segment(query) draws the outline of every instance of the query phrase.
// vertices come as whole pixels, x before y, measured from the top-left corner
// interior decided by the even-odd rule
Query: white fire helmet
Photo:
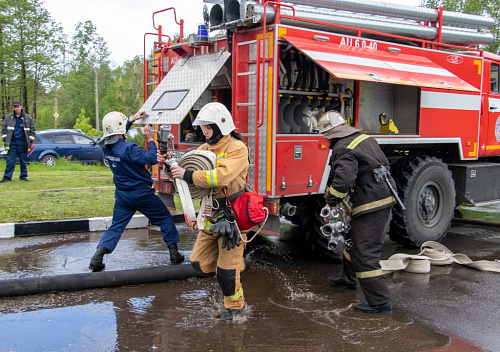
[[[116,135],[126,134],[126,129],[127,117],[122,113],[113,111],[108,113],[104,116],[102,121],[103,135],[102,137],[105,138]]]
[[[319,118],[318,123],[319,133],[322,134],[340,125],[345,124],[346,124],[346,120],[344,118],[339,112],[332,110],[325,113]]]
[[[199,112],[194,122],[193,121],[193,126],[215,124],[218,126],[223,136],[231,133],[235,128],[231,114],[223,104],[216,102],[212,102],[205,105]]]

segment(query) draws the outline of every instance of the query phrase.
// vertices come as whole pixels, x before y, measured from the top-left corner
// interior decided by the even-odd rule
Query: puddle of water
[[[112,302],[100,302],[68,307],[49,309],[43,309],[13,314],[0,315],[0,350],[5,351],[63,351],[67,350],[94,351],[113,351],[117,340],[116,327],[116,318]]]
[[[460,343],[460,339],[452,339],[417,320],[399,313],[405,309],[400,302],[404,296],[395,297],[395,311],[390,314],[366,314],[354,310],[354,305],[364,301],[361,291],[348,291],[334,288],[326,284],[326,277],[341,270],[339,264],[325,263],[305,252],[298,246],[280,243],[276,237],[256,239],[248,248],[248,254],[254,261],[243,282],[247,302],[246,315],[233,323],[220,322],[218,318],[223,311],[223,298],[215,278],[195,279],[122,287],[5,298],[0,299],[0,351],[270,351],[276,352],[345,351],[353,352],[378,351],[393,351],[416,352],[425,351],[448,352],[451,342]],[[38,271],[33,267],[58,263],[43,271],[52,273],[60,271],[89,272],[86,266],[100,236],[75,236],[60,246],[51,241],[38,243],[31,239],[31,247],[21,243],[0,249],[0,277],[6,273],[14,276],[16,268],[32,274]],[[165,250],[165,245],[157,232],[144,230],[126,234],[120,241],[116,251],[107,257],[106,267],[126,269],[131,263],[154,266],[168,264],[168,255]],[[446,274],[435,272],[424,276],[393,275],[390,282],[396,293],[403,295],[405,286],[412,284],[431,290],[433,277]],[[179,247],[187,259],[196,237],[192,233],[182,233]]]

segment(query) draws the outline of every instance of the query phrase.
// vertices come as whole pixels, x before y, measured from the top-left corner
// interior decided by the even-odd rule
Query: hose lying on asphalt
[[[474,268],[478,270],[496,272],[500,273],[500,262],[483,260],[475,261],[471,260],[468,256],[460,253],[455,254],[442,244],[432,241],[428,241],[422,244],[420,253],[415,255],[400,253],[395,254],[386,260],[379,260],[383,271],[385,273],[401,270],[414,273],[428,273],[431,269],[431,265],[448,265],[454,263]]]
[[[41,276],[27,278],[4,280],[0,281],[0,298],[3,297],[38,294],[61,291],[69,291],[90,289],[160,282],[172,280],[180,280],[193,277],[205,277],[194,271],[192,265],[183,265],[146,268],[127,270],[69,274],[67,275]]]

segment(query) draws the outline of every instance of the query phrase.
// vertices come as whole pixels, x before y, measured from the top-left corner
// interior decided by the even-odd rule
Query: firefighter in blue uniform
[[[367,313],[388,312],[392,310],[390,294],[379,263],[381,251],[390,217],[392,207],[396,201],[387,183],[376,179],[375,175],[385,174],[393,189],[397,188],[389,172],[389,162],[375,139],[348,125],[342,115],[335,111],[329,111],[321,116],[318,122],[319,131],[329,143],[332,151],[330,163],[331,169],[327,189],[325,193],[327,206],[331,208],[340,203],[349,195],[352,202],[351,221],[351,229],[347,236],[352,242],[352,246],[348,250],[344,249],[343,269],[341,276],[330,276],[327,281],[333,286],[356,290],[359,282],[367,302],[356,305],[356,309]]]
[[[178,252],[177,243],[180,238],[171,214],[152,188],[153,181],[145,166],[157,164],[157,148],[149,125],[144,126],[144,136],[148,144],[148,150],[141,149],[138,145],[125,140],[125,136],[133,121],[142,117],[142,111],[137,113],[129,119],[123,114],[115,111],[105,115],[102,122],[103,130],[103,136],[99,143],[103,150],[113,173],[113,180],[116,188],[115,193],[115,204],[113,212],[112,224],[104,233],[92,258],[89,267],[93,271],[100,271],[104,268],[103,255],[113,252],[124,230],[137,210],[149,218],[152,224],[159,226],[164,240],[169,250],[171,263],[177,264],[183,262],[185,257]]]

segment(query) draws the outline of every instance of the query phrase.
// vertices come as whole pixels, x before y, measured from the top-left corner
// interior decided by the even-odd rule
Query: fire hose
[[[460,253],[455,254],[442,244],[432,241],[427,241],[422,244],[420,253],[413,255],[401,253],[394,254],[386,260],[379,260],[384,274],[395,271],[402,270],[413,273],[427,273],[431,271],[431,265],[447,265],[455,263],[473,268],[482,271],[500,272],[500,262],[483,260],[475,261],[471,260],[468,256]]]
[[[201,220],[200,216],[202,216],[210,195],[214,192],[214,189],[208,188],[204,189],[196,187],[194,184],[189,184],[185,181],[181,179],[175,178],[175,185],[180,198],[184,213],[185,220],[189,230],[196,231],[200,228]],[[210,170],[216,168],[216,157],[213,152],[207,151],[193,150],[183,155],[179,161],[175,158],[170,159],[166,162],[169,166],[178,165],[187,170],[197,171],[198,170]],[[199,218],[197,220],[192,199],[202,199]]]

